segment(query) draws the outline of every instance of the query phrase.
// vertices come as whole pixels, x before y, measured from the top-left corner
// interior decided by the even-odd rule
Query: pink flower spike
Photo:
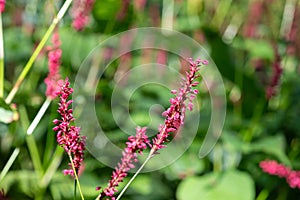
[[[60,49],[60,45],[61,43],[59,37],[59,33],[55,32],[52,37],[52,44],[51,51],[49,51],[48,56],[48,65],[49,71],[48,75],[45,79],[44,81],[47,86],[46,92],[46,96],[52,99],[56,98],[59,92],[61,85],[63,81],[61,80],[60,79],[59,68],[61,63],[60,59],[61,61],[62,50]]]
[[[281,164],[280,164],[273,160],[268,160],[260,162],[260,166],[264,172],[265,172],[271,175],[276,175],[280,177],[285,177],[290,173],[290,169]]]
[[[264,172],[268,173],[268,174],[277,176],[281,178],[285,178],[287,183],[288,183],[291,188],[296,188],[300,189],[300,171],[291,170],[290,168],[273,160],[266,160],[260,162],[260,166]]]
[[[89,22],[89,16],[92,10],[95,0],[74,0],[73,3],[71,11],[71,13],[73,20],[72,25],[75,30],[80,31],[84,29]]]
[[[73,90],[70,86],[70,84],[67,78],[62,86],[60,91],[58,94],[60,98],[59,106],[58,110],[57,110],[61,117],[61,120],[56,119],[52,121],[56,126],[52,129],[57,132],[57,141],[60,146],[64,148],[68,155],[71,155],[74,166],[77,174],[82,163],[84,158],[85,142],[85,137],[79,135],[80,129],[81,128],[71,125],[71,123],[74,119],[72,111],[69,107],[73,101],[68,100],[69,96],[72,94]],[[70,162],[69,165],[70,169],[65,170],[62,172],[66,175],[74,175],[74,172],[72,168],[72,164]]]
[[[107,187],[99,194],[100,200],[105,198],[106,199],[105,197],[113,197],[110,199],[113,199],[114,194],[118,191],[116,188],[119,184],[126,177],[129,170],[135,167],[133,163],[134,162],[138,162],[137,157],[137,153],[141,153],[144,149],[146,149],[149,144],[149,140],[146,134],[146,127],[140,128],[142,127],[137,127],[136,130],[136,135],[134,136],[130,136],[128,137],[128,141],[126,143],[127,146],[122,153],[123,155],[121,159],[121,162],[118,163],[118,165],[113,172],[110,180]]]
[[[164,143],[168,141],[168,137],[171,132],[176,132],[180,126],[184,124],[185,115],[186,109],[193,110],[193,104],[192,100],[195,98],[195,94],[197,94],[198,90],[192,88],[200,83],[194,80],[200,76],[196,73],[200,70],[200,66],[204,63],[206,64],[209,62],[205,62],[200,59],[195,60],[194,62],[191,58],[188,60],[190,65],[189,70],[185,74],[185,78],[182,79],[181,87],[177,90],[172,90],[171,93],[177,95],[170,99],[170,107],[165,111],[161,114],[166,118],[164,124],[159,126],[159,132],[153,140],[153,143],[151,151],[154,154],[160,149],[165,147]]]

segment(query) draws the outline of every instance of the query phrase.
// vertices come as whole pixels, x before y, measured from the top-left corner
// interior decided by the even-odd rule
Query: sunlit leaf
[[[253,200],[255,195],[255,191],[254,182],[249,174],[244,172],[236,171],[227,171],[223,173],[211,173],[203,176],[195,177],[189,177],[179,184],[176,194],[178,200],[196,199],[211,200],[222,200],[226,199],[235,200]]]

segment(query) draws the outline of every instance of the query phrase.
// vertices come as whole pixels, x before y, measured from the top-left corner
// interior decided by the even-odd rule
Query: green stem
[[[43,188],[45,188],[47,187],[49,183],[56,171],[60,164],[62,159],[62,155],[64,151],[64,149],[59,146],[58,145],[53,155],[51,162],[48,167],[45,173],[40,182],[40,186]]]
[[[233,0],[230,0],[226,1],[220,1],[220,3],[218,5],[217,9],[213,18],[211,21],[211,23],[214,27],[219,28],[223,23],[230,8],[232,1]]]
[[[84,199],[81,188],[78,176],[74,165],[72,157],[70,153],[68,153],[69,158],[71,163],[75,178],[77,182],[78,187],[80,195],[82,200],[84,200]]]
[[[20,151],[20,149],[19,148],[15,148],[15,149],[10,157],[8,161],[1,172],[0,177],[0,184],[1,182],[4,178],[7,173],[15,160],[18,155]]]
[[[33,135],[28,135],[26,138],[27,146],[28,146],[31,158],[32,159],[34,168],[39,178],[41,178],[43,175],[43,170],[41,162],[40,157],[36,143],[34,139]]]
[[[4,92],[4,53],[3,36],[2,19],[2,15],[0,12],[0,98],[3,98]]]
[[[269,195],[269,191],[264,189],[264,190],[261,191],[256,199],[257,200],[266,200]]]
[[[163,0],[162,18],[161,23],[161,27],[167,29],[173,29],[174,13],[174,0]]]
[[[48,97],[45,101],[37,114],[27,130],[27,135],[31,135],[40,121],[43,116],[44,115],[52,100],[52,99]]]
[[[66,0],[57,15],[53,20],[51,25],[50,25],[48,29],[44,35],[42,39],[34,51],[29,60],[25,66],[23,70],[19,76],[15,84],[9,94],[5,100],[5,101],[9,105],[17,92],[21,84],[25,78],[32,66],[38,55],[44,46],[50,36],[58,23],[62,18],[66,12],[68,8],[72,2],[72,0]]]

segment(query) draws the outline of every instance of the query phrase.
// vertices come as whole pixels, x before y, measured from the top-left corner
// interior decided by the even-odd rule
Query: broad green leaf
[[[147,195],[151,194],[152,189],[151,186],[151,180],[150,176],[146,175],[140,175],[132,182],[131,187],[131,188],[136,190],[137,191],[141,194],[143,195]]]
[[[284,136],[280,134],[273,136],[265,137],[251,143],[246,143],[244,142],[236,136],[233,135],[228,133],[222,134],[222,138],[226,145],[232,148],[236,151],[239,151],[245,154],[248,154],[256,152],[261,152],[274,156],[282,162],[287,165],[291,166],[290,159],[286,156],[285,151],[285,144],[286,144]]]
[[[244,151],[244,152],[249,153],[258,151],[275,156],[282,162],[287,165],[291,166],[291,164],[288,157],[286,156],[285,151],[285,139],[283,135],[279,134],[278,135],[266,137],[261,139],[256,142],[255,142],[248,146],[245,146]]]
[[[205,175],[201,177],[191,177],[186,179],[181,183],[180,183],[178,188],[176,194],[178,200],[189,200],[193,199],[202,200],[222,200],[226,199],[235,200],[250,200],[254,199],[255,195],[255,191],[254,182],[249,174],[242,172],[233,170],[235,171],[227,171],[223,173],[212,173]]]
[[[190,153],[186,152],[177,160],[172,164],[166,168],[165,169],[165,174],[167,178],[171,180],[176,179],[180,179],[189,176],[199,173],[203,172],[204,168],[204,161],[198,158],[197,155],[198,154]]]

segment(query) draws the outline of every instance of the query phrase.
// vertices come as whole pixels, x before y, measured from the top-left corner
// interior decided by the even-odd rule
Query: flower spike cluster
[[[186,109],[193,110],[193,100],[198,92],[198,90],[192,89],[200,83],[194,80],[200,76],[200,75],[196,73],[200,70],[200,65],[207,65],[209,61],[205,60],[198,59],[195,61],[189,59],[190,66],[188,72],[184,75],[186,75],[181,84],[181,87],[177,90],[172,90],[171,93],[177,96],[170,99],[171,106],[164,112],[161,114],[166,118],[163,124],[160,125],[158,131],[159,131],[157,135],[153,140],[153,144],[152,146],[151,153],[156,153],[160,149],[165,147],[164,143],[168,141],[167,139],[170,133],[178,130],[180,126],[184,124],[185,115]],[[187,100],[187,105],[185,104]]]
[[[68,79],[66,79],[64,84],[63,84],[59,93],[58,93],[60,100],[59,105],[58,112],[62,118],[60,120],[56,119],[53,122],[56,126],[52,129],[57,132],[57,141],[60,146],[64,148],[68,155],[72,156],[74,166],[77,174],[82,162],[84,158],[85,142],[85,137],[79,135],[80,128],[70,124],[74,121],[73,112],[69,107],[72,103],[72,100],[68,100],[69,96],[73,93],[73,89],[70,86]],[[64,174],[74,175],[74,171],[72,169],[72,165],[73,164],[69,163],[70,169],[64,170]]]
[[[149,140],[146,134],[146,127],[140,128],[142,127],[137,127],[136,130],[136,135],[134,136],[130,136],[128,137],[128,141],[126,143],[127,146],[122,153],[123,155],[121,159],[121,161],[115,169],[108,184],[108,185],[98,197],[100,197],[100,199],[104,199],[105,197],[109,197],[113,200],[115,199],[113,196],[117,191],[116,187],[120,184],[119,183],[123,181],[124,177],[126,177],[129,170],[135,167],[133,163],[138,161],[137,158],[137,153],[142,153],[143,150],[146,149],[148,144],[149,144]]]
[[[296,188],[300,189],[300,171],[291,170],[290,168],[273,160],[265,160],[260,162],[260,166],[264,172],[268,173],[268,174],[277,176],[281,178],[285,178],[287,182],[291,188]]]
[[[94,4],[95,0],[74,0],[71,12],[72,14],[73,20],[72,25],[75,30],[79,31],[85,28],[89,21],[89,16]]]
[[[60,41],[59,34],[56,32],[55,32],[52,37],[52,45],[51,49],[48,54],[48,65],[49,71],[48,75],[45,79],[44,81],[47,86],[46,93],[46,95],[48,98],[55,99],[60,89],[59,84],[59,82],[63,82],[60,79],[59,68],[61,63],[61,59],[62,51],[60,48],[61,43]]]

